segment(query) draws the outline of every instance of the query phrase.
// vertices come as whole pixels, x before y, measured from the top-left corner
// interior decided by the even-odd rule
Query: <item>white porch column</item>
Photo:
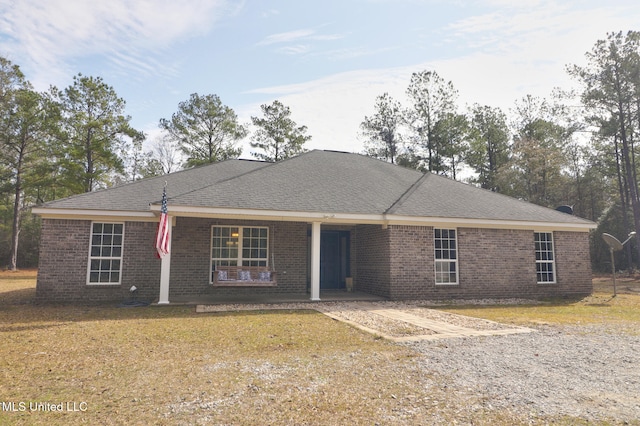
[[[161,258],[161,267],[160,286],[159,299],[158,304],[169,304],[169,285],[171,257],[172,230],[173,224],[173,217],[169,216],[167,217],[168,225],[168,253]]]
[[[320,260],[321,222],[312,222],[311,245],[311,301],[320,301]]]

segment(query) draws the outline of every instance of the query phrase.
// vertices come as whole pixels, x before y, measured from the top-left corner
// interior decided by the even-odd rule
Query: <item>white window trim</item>
[[[122,276],[123,260],[125,237],[126,227],[124,222],[102,221],[92,221],[90,225],[90,232],[88,252],[88,257],[86,279],[86,285],[91,286],[120,286],[122,283]],[[122,224],[122,250],[119,257],[107,257],[97,256],[93,257],[91,254],[93,234],[93,228],[95,223],[106,224]],[[105,283],[95,282],[90,282],[91,266],[91,259],[120,259],[119,278],[118,282],[109,282]]]
[[[555,260],[556,259],[555,250],[555,239],[553,231],[545,230],[535,230],[534,233],[534,259],[535,257],[535,250],[536,234],[544,233],[551,235],[552,253],[553,258],[551,261],[545,260],[541,260],[535,259],[536,264],[536,268],[535,272],[536,276],[536,282],[540,285],[557,284],[557,272]],[[551,263],[553,270],[553,281],[538,281],[537,274],[537,265],[540,263]]]
[[[243,246],[243,241],[244,229],[266,229],[267,233],[267,248],[266,265],[269,266],[269,258],[270,234],[268,226],[253,226],[223,225],[212,225],[210,232],[210,248],[209,252],[210,264],[209,269],[210,285],[213,281],[212,275],[214,259],[212,255],[213,253],[213,233],[215,228],[236,228],[239,230],[238,243],[238,257],[236,259],[238,267],[242,266],[242,261],[245,260],[242,256]],[[232,260],[235,258],[224,259],[227,260]],[[220,260],[220,258],[216,258],[215,260]],[[253,259],[245,259],[248,260],[255,260]]]
[[[458,261],[459,255],[458,249],[459,245],[458,237],[459,235],[457,228],[444,228],[435,227],[433,230],[434,256],[434,281],[436,286],[455,286],[459,285],[459,274],[460,274]],[[454,230],[456,235],[455,242],[456,240],[456,259],[442,259],[440,260],[436,258],[435,236],[435,232],[437,229],[442,230]],[[437,280],[438,274],[436,264],[439,263],[446,263],[451,263],[451,262],[455,263],[456,271],[456,282],[438,282]]]

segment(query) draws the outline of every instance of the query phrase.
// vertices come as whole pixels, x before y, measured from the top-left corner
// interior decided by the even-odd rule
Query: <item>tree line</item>
[[[491,191],[498,192],[541,205],[556,206],[572,200],[576,201],[575,209],[581,216],[593,218],[597,215],[585,201],[584,197],[573,194],[578,179],[587,171],[589,164],[584,164],[589,153],[579,137],[585,130],[569,107],[562,104],[568,95],[557,91],[552,101],[528,95],[517,101],[508,114],[498,107],[476,104],[461,112],[456,102],[458,93],[451,81],[446,81],[433,70],[413,74],[406,92],[410,105],[406,107],[386,93],[376,98],[374,114],[365,118],[360,127],[365,140],[365,148],[368,155],[407,167],[438,174],[458,180],[463,180]]]
[[[30,207],[49,201],[170,172],[240,156],[239,141],[248,136],[247,126],[240,123],[234,111],[223,104],[217,95],[192,94],[188,100],[180,103],[171,118],[158,120],[162,135],[150,151],[142,148],[147,135],[131,126],[131,117],[125,114],[125,101],[100,77],[77,75],[70,86],[62,90],[54,87],[43,93],[35,91],[18,66],[0,56],[0,263],[15,271],[18,266],[36,266],[40,224],[30,213]],[[290,118],[291,110],[279,101],[261,107],[264,116],[251,118],[256,129],[251,138],[252,155],[264,161],[278,161],[298,154],[304,150],[303,145],[310,137],[305,126],[299,126]]]
[[[580,88],[576,91],[555,90],[548,99],[525,95],[508,111],[493,106],[476,104],[460,109],[456,87],[432,70],[413,73],[406,89],[407,106],[385,93],[376,98],[373,115],[364,117],[360,127],[366,154],[405,167],[442,175],[550,208],[568,204],[576,215],[596,221],[600,227],[592,236],[592,260],[595,268],[606,269],[607,252],[599,236],[604,231],[624,238],[632,230],[640,230],[640,201],[635,154],[640,128],[640,31],[609,33],[586,53],[584,65],[568,64],[566,70]],[[39,221],[30,215],[29,207],[51,200],[156,175],[241,156],[240,141],[249,137],[253,157],[267,161],[279,161],[302,153],[309,138],[306,127],[292,121],[290,109],[278,101],[261,106],[262,117],[251,117],[252,134],[248,124],[240,123],[233,109],[223,104],[217,95],[192,94],[171,117],[158,120],[162,135],[151,143],[152,150],[142,149],[147,135],[131,126],[131,118],[125,114],[125,102],[99,77],[75,76],[71,85],[62,91],[54,87],[44,93],[35,92],[16,64],[0,57],[0,264],[34,266],[37,262]],[[640,263],[640,244],[635,241],[627,247],[624,258],[615,262],[624,268]]]
[[[412,75],[406,90],[407,106],[385,93],[376,98],[374,113],[363,120],[361,129],[368,155],[409,167],[458,179],[462,178],[480,187],[548,207],[570,206],[576,215],[598,222],[600,228],[592,234],[592,261],[595,269],[606,269],[608,252],[600,237],[603,231],[625,238],[629,232],[640,229],[640,201],[635,154],[640,136],[640,31],[608,33],[606,38],[598,41],[585,56],[586,64],[568,64],[566,70],[580,89],[570,91],[557,89],[546,99],[527,95],[516,101],[509,111],[487,105],[474,104],[461,111],[457,104],[458,92],[451,81],[447,81],[434,71],[417,72]],[[623,258],[617,263],[625,268],[640,264],[640,231],[635,240],[627,246]]]

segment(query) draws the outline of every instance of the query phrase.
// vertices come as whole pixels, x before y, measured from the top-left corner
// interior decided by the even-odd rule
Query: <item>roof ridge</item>
[[[241,174],[226,178],[215,183],[216,184],[225,183],[238,178],[243,177],[252,173],[268,168],[281,165],[281,164],[289,162],[297,159],[300,157],[305,156],[314,152],[319,151],[315,149],[309,151],[305,151],[295,156],[286,158],[282,160],[273,162],[265,162],[265,166],[255,169],[249,171]],[[203,189],[214,184],[211,184],[199,189]],[[186,195],[192,191],[185,193]]]
[[[296,156],[287,158],[283,160],[275,162],[262,161],[258,160],[252,160],[250,161],[260,162],[264,163],[264,166],[251,170],[213,182],[207,184],[201,187],[191,189],[191,190],[166,198],[169,201],[176,198],[186,196],[195,192],[200,191],[213,186],[218,185],[229,182],[262,170],[266,168],[272,167],[295,159],[311,152],[318,151],[316,150],[312,150],[310,151],[306,151]],[[160,203],[160,201],[158,200],[149,204],[151,205]]]
[[[426,172],[415,181],[387,210],[385,210],[384,214],[392,214],[398,208],[409,198],[428,176],[433,173]]]
[[[201,187],[195,188],[188,191],[177,194],[167,198],[167,200],[178,197],[186,195],[218,184],[232,180],[237,178],[263,169],[267,167],[275,165],[276,163],[257,160],[247,160],[259,163],[263,163],[265,164],[261,167],[244,172],[237,175],[213,182],[207,184]],[[162,200],[158,200],[159,201],[150,202],[150,205],[159,204]],[[222,161],[224,162],[232,160],[241,161],[246,161],[239,159],[230,159]],[[218,164],[222,162],[212,163],[210,165]],[[191,170],[196,168],[192,168]]]
[[[173,198],[186,195],[191,193],[197,191],[219,184],[228,182],[240,178],[267,168],[279,165],[320,150],[312,150],[303,152],[298,155],[284,159],[284,160],[273,162],[263,162],[266,164],[264,166],[233,176],[229,177],[225,179],[214,182],[199,188],[194,189],[177,195],[173,197],[168,197],[168,201]]]

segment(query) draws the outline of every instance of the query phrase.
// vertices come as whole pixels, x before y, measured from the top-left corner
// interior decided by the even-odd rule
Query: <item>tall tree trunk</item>
[[[485,189],[489,189],[495,192],[499,192],[499,188],[495,184],[495,176],[497,172],[496,162],[495,157],[496,157],[491,139],[488,135],[487,138],[487,147],[488,165],[487,184]]]
[[[13,217],[10,259],[9,266],[9,270],[13,271],[17,270],[17,261],[20,227],[20,209],[22,188],[21,187],[21,171],[23,154],[21,150],[17,166],[14,198]]]
[[[640,194],[638,186],[637,171],[635,157],[634,136],[634,132],[628,132],[628,136],[630,148],[631,161],[632,165],[633,175],[633,180],[632,184],[636,187],[635,188],[636,195],[640,197]],[[629,106],[627,113],[627,117],[633,117],[632,113]],[[633,124],[630,120],[629,127],[633,128]]]
[[[622,145],[624,165],[629,189],[630,198],[634,219],[634,231],[640,230],[640,201],[638,200],[637,189],[637,182],[634,182],[633,177],[633,171],[631,161],[629,143],[627,139],[627,133],[626,122],[622,102],[619,102],[619,109],[620,131]],[[640,234],[636,234],[636,243],[638,259],[640,264]]]
[[[84,142],[85,143],[86,157],[86,165],[85,188],[84,188],[85,192],[90,192],[93,190],[94,180],[94,162],[92,146],[91,141],[92,137],[92,133],[91,129],[89,129]]]
[[[628,195],[627,186],[623,177],[621,163],[620,159],[621,155],[618,142],[618,136],[614,135],[614,144],[618,185],[619,189],[623,224],[626,233],[629,231],[629,226],[627,214],[628,208]],[[628,265],[632,264],[632,259],[631,246],[626,244],[625,249],[625,253]]]

